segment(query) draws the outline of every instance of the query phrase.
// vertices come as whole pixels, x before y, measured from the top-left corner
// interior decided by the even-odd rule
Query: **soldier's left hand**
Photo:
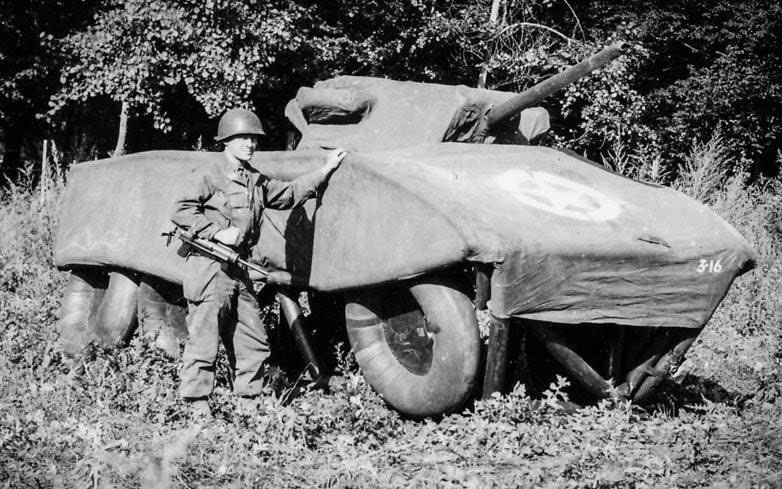
[[[253,282],[266,282],[267,279],[267,275],[259,272],[253,269],[249,269],[248,271],[248,275],[249,279]]]

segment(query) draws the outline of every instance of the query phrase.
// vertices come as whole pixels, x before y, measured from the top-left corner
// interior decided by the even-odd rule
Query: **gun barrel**
[[[258,265],[254,263],[244,259],[238,257],[237,261],[239,264],[247,269],[255,271],[263,277],[268,277],[269,272]]]
[[[624,43],[615,43],[604,48],[599,52],[559,73],[554,75],[522,92],[504,103],[495,107],[487,114],[485,123],[488,128],[492,129],[510,119],[524,109],[537,103],[593,71],[606,65],[622,54],[625,49]]]

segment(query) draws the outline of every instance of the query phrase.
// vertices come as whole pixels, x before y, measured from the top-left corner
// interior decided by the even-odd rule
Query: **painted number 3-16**
[[[720,260],[712,260],[700,259],[699,264],[697,268],[697,273],[706,273],[704,272],[713,273],[720,273],[722,270],[722,266]]]

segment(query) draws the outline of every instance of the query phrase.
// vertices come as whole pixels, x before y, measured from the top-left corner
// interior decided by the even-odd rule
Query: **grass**
[[[744,175],[727,176],[720,162],[719,142],[696,147],[685,175],[671,183],[689,194],[701,197],[747,238],[759,255],[759,269],[739,278],[690,353],[676,384],[668,386],[668,401],[648,411],[622,403],[606,402],[571,413],[562,412],[556,401],[567,397],[567,383],[554,384],[541,403],[532,401],[520,386],[510,394],[476,402],[470,409],[438,420],[412,421],[387,408],[356,371],[349,355],[341,354],[342,381],[328,393],[308,388],[264,396],[251,417],[238,408],[222,382],[212,402],[218,422],[194,426],[176,395],[177,365],[141,337],[124,348],[91,346],[77,370],[58,354],[55,326],[65,275],[54,268],[51,254],[61,177],[47,183],[45,198],[25,177],[4,191],[0,200],[0,417],[0,487],[123,488],[230,487],[782,487],[782,359],[779,328],[780,238],[774,227],[781,202],[776,182],[762,182],[746,188]]]
[[[700,337],[689,357],[689,364],[699,376],[712,380],[727,389],[742,392],[754,392],[778,381],[782,366],[782,331],[779,327],[782,296],[779,292],[779,285],[782,281],[782,235],[776,227],[782,203],[779,180],[761,181],[747,188],[748,175],[740,173],[729,176],[726,169],[731,167],[718,136],[705,144],[696,146],[684,175],[675,184],[679,189],[703,201],[732,224],[750,242],[758,257],[757,268],[736,281],[725,299]]]

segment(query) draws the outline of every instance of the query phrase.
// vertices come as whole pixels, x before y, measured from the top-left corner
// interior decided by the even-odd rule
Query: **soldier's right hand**
[[[340,165],[343,159],[347,156],[348,152],[345,148],[338,148],[331,150],[328,154],[326,163],[324,166],[325,175],[329,175],[335,171]]]
[[[236,292],[238,287],[238,282],[235,280],[224,274],[218,274],[213,283],[213,292],[218,299],[232,298]]]
[[[213,240],[214,240],[229,246],[235,246],[239,244],[239,229],[235,227],[231,226],[216,232],[213,236]]]

